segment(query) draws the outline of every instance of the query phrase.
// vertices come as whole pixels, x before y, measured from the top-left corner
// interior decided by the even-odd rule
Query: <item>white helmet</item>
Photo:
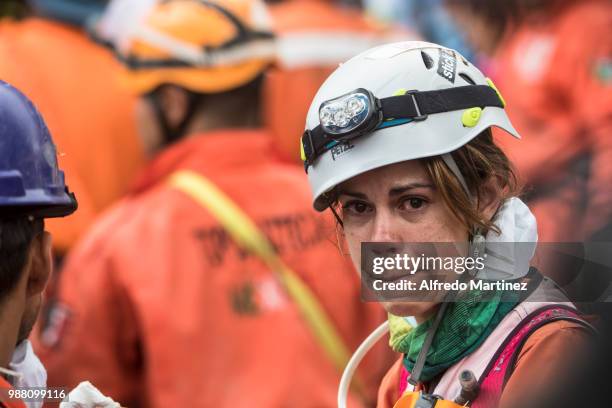
[[[315,209],[322,211],[331,204],[327,193],[340,183],[364,172],[394,163],[440,155],[462,182],[463,179],[449,153],[459,148],[488,128],[496,126],[519,138],[504,109],[505,102],[490,80],[457,52],[432,43],[410,41],[379,46],[359,54],[337,68],[319,89],[308,112],[305,133],[301,140],[302,156],[313,192]]]

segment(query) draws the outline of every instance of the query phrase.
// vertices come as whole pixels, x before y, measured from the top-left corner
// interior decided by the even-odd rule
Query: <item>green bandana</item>
[[[478,291],[471,291],[465,293],[461,299],[449,304],[428,352],[421,376],[422,381],[427,382],[478,348],[497,326],[506,315],[517,305],[519,301],[501,301],[503,292],[499,291],[492,296],[488,293],[486,301],[484,292]],[[434,318],[429,319],[412,329],[404,318],[389,315],[390,333],[391,331],[390,345],[396,351],[404,354],[403,364],[407,370],[411,372]]]

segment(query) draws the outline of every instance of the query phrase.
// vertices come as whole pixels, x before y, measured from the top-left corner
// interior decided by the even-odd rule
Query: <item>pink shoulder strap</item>
[[[400,396],[405,392],[408,386],[408,383],[409,373],[403,364],[402,364],[401,368],[399,385],[398,394]]]
[[[471,408],[489,408],[497,406],[507,379],[511,373],[518,353],[529,336],[543,325],[558,320],[573,320],[584,323],[579,317],[575,310],[561,305],[550,305],[535,311],[525,318],[507,337],[501,345],[482,375],[480,381],[480,392],[478,398],[471,404]],[[399,396],[407,390],[410,373],[402,365],[398,387]]]
[[[517,356],[525,342],[531,334],[544,325],[551,322],[559,320],[574,320],[582,322],[575,310],[562,306],[557,305],[555,306],[550,306],[537,310],[525,318],[507,338],[505,342],[500,347],[481,377],[481,383],[479,395],[471,405],[472,408],[489,408],[498,406],[504,386],[512,372]]]

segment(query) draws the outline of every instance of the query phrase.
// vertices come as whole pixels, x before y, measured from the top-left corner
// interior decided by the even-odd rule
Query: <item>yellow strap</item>
[[[238,245],[256,255],[276,274],[287,292],[297,306],[317,340],[333,363],[341,372],[349,361],[350,354],[334,326],[315,296],[299,276],[286,265],[278,255],[267,238],[241,209],[215,185],[203,176],[193,171],[181,170],[171,175],[169,181],[170,185],[186,194],[211,213],[228,232]]]

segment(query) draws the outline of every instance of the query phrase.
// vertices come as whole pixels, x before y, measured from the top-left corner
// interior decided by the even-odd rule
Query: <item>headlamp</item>
[[[382,121],[382,114],[379,101],[367,90],[361,88],[336,98],[322,103],[319,110],[319,117],[322,130],[333,139],[338,140],[348,140],[375,129]]]
[[[402,125],[410,122],[427,120],[428,115],[465,109],[492,107],[504,108],[504,104],[496,90],[486,85],[468,85],[444,89],[427,91],[408,91],[402,94],[379,99],[366,89],[360,88],[338,97],[322,103],[319,109],[319,125],[312,129],[305,131],[301,141],[302,156],[306,169],[316,158],[337,145],[387,127]]]

